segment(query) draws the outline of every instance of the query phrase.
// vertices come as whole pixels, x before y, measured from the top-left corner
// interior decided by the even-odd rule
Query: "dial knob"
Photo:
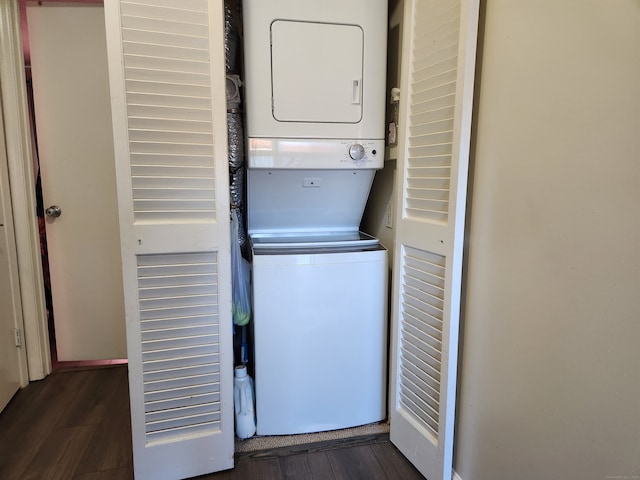
[[[364,147],[360,144],[353,144],[355,145],[351,145],[349,149],[349,153],[350,157],[354,160],[361,160],[365,155],[365,151]]]

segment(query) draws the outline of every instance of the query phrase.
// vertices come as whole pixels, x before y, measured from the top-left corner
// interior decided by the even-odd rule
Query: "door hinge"
[[[16,328],[15,331],[15,346],[19,348],[22,346],[21,330],[18,328]]]

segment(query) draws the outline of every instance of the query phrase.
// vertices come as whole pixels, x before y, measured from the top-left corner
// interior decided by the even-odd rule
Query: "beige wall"
[[[397,147],[393,148],[386,147],[384,168],[377,171],[363,216],[361,224],[362,230],[377,237],[388,250],[388,259],[390,267],[394,257],[395,218],[388,216],[390,211],[395,213],[395,192]],[[386,87],[387,97],[387,110],[386,114],[387,122],[393,119],[393,106],[389,103],[391,88],[400,86],[400,63],[402,36],[402,27],[404,0],[389,0],[389,9],[388,14],[389,26],[387,52],[387,76]]]
[[[475,126],[477,136],[473,168],[463,341],[455,461],[455,468],[463,480],[501,480],[640,478],[640,469],[640,0],[549,0],[539,1],[489,0],[484,3],[484,35]]]

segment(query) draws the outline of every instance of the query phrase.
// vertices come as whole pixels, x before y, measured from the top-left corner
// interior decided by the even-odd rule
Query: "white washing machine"
[[[373,178],[374,170],[340,169],[257,169],[248,171],[249,228],[252,250],[254,359],[257,435],[270,435],[305,433],[352,427],[382,420],[386,417],[387,339],[387,252],[376,239],[357,230]]]
[[[254,324],[257,434],[262,435],[292,434],[323,431],[362,425],[382,420],[386,417],[386,352],[387,346],[386,297],[387,260],[386,252],[375,239],[355,234],[298,239],[284,238],[253,238]]]
[[[386,0],[243,0],[245,53],[248,224],[253,256],[253,319],[257,434],[264,435],[304,433],[350,427],[383,420],[386,415],[387,285],[387,251],[373,238],[358,231],[375,171],[383,166],[387,11]]]

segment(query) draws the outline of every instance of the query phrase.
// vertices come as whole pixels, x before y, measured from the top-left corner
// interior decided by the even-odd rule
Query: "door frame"
[[[22,308],[23,337],[26,348],[26,364],[22,380],[23,388],[30,381],[39,380],[51,373],[51,363],[48,326],[47,322],[36,207],[34,172],[26,87],[25,68],[20,29],[19,7],[17,0],[0,2],[0,63],[1,105],[0,110],[4,120],[6,139],[7,160],[11,187],[11,199],[20,283],[16,301]]]
[[[8,266],[8,278],[9,304],[3,314],[9,313],[10,326],[18,332],[20,340],[24,329],[21,306],[19,285],[20,279],[18,271],[15,236],[13,224],[13,213],[10,184],[8,175],[6,142],[3,117],[1,113],[2,109],[0,104],[0,193],[2,197],[2,220],[0,236],[0,242],[6,242],[5,247]],[[14,352],[17,357],[17,386],[22,389],[28,382],[28,374],[25,344],[16,344]],[[12,331],[4,330],[6,326],[3,322],[3,331],[0,335],[3,339],[3,343],[7,340],[12,343]],[[4,407],[6,398],[3,393],[0,405],[0,412]],[[16,393],[13,389],[15,377],[11,378],[11,396]],[[12,364],[11,375],[15,374]],[[6,385],[0,388],[4,389]],[[5,336],[9,336],[8,340]]]

